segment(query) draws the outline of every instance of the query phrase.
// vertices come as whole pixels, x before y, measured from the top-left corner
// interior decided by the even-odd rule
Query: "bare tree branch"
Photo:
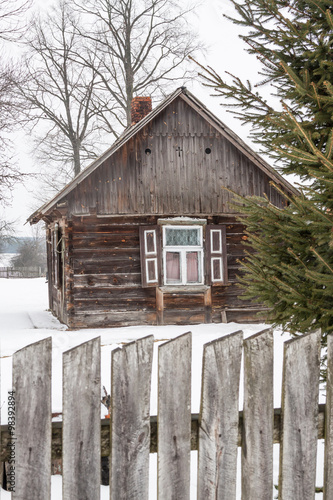
[[[73,3],[84,18],[85,23],[79,34],[88,49],[91,43],[96,44],[98,49],[94,54],[94,58],[86,58],[79,54],[83,64],[95,68],[106,90],[121,108],[127,126],[131,124],[130,108],[132,99],[137,94],[153,95],[164,94],[174,81],[179,80],[184,84],[193,74],[187,57],[204,48],[187,23],[187,16],[196,6],[191,7],[168,0],[86,0],[83,6],[81,1],[74,0]]]
[[[24,58],[24,65],[26,69],[26,78],[24,82],[17,82],[17,88],[22,101],[26,103],[26,121],[32,131],[40,131],[41,137],[37,140],[36,157],[43,162],[47,160],[62,165],[63,171],[68,172],[68,165],[72,164],[72,172],[70,178],[79,173],[83,163],[96,157],[100,140],[100,132],[106,126],[100,120],[100,115],[108,117],[114,113],[113,106],[109,99],[100,100],[97,96],[101,81],[95,68],[82,65],[76,61],[76,54],[83,50],[77,32],[79,16],[72,12],[66,1],[62,1],[45,16],[34,21],[26,38],[27,51]]]

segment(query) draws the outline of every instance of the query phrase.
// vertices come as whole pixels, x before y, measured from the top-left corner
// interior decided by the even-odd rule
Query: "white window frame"
[[[195,286],[204,284],[204,258],[203,235],[203,225],[182,225],[178,224],[176,225],[163,225],[163,283],[167,286]],[[199,232],[199,239],[202,245],[197,245],[183,246],[179,245],[173,246],[166,246],[166,231],[169,229],[197,229]],[[180,254],[180,268],[181,278],[179,283],[167,283],[166,268],[166,252],[174,252]],[[199,267],[200,281],[196,282],[187,282],[187,263],[186,254],[189,252],[198,252],[199,262]]]

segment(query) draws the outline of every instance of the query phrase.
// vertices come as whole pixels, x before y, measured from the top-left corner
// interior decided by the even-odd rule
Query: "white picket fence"
[[[236,480],[239,415],[239,390],[241,359],[244,351],[244,403],[241,444],[242,448],[242,500],[269,500],[273,498],[273,445],[274,435],[273,380],[273,331],[269,329],[244,340],[240,331],[204,345],[198,443],[198,476],[197,499],[235,500],[236,496]],[[150,441],[150,396],[153,349],[153,336],[148,336],[113,351],[111,364],[110,475],[110,499],[115,500],[147,500],[149,495],[148,486]],[[320,353],[320,332],[316,332],[284,343],[282,406],[282,438],[280,456],[279,498],[283,500],[313,500],[315,495],[316,457],[318,433],[318,404]],[[100,494],[101,423],[100,418],[100,337],[63,353],[63,500],[99,500]],[[13,500],[49,500],[51,469],[51,365],[52,341],[48,338],[16,352],[13,357],[13,387],[16,397],[15,443],[16,449],[15,491],[12,495]],[[190,495],[191,405],[191,332],[158,346],[158,500],[188,500]],[[333,499],[333,406],[332,401],[333,341],[331,336],[328,340],[328,373],[326,415],[326,441],[324,487],[324,500]]]

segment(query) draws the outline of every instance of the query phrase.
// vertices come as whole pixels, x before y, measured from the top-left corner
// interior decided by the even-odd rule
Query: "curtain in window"
[[[199,276],[199,265],[198,252],[187,252],[186,254],[187,270],[187,282],[190,283],[196,283],[200,281]]]
[[[181,278],[180,271],[180,254],[177,252],[166,252],[166,275],[167,283],[178,282],[180,282]]]

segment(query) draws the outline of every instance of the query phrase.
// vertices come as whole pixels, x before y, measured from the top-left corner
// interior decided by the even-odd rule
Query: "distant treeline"
[[[19,252],[19,249],[24,242],[33,241],[34,237],[14,237],[16,238],[12,238],[1,241],[0,248],[0,253],[11,253],[15,254]]]

